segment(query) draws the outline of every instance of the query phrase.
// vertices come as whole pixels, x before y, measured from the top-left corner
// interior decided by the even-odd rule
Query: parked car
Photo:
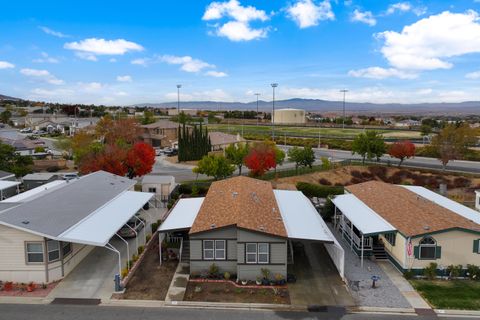
[[[132,217],[126,224],[126,225],[121,228],[118,232],[119,235],[123,238],[134,238],[136,235],[134,231],[131,229],[134,229],[137,233],[137,234],[143,229],[145,221],[146,220],[137,216],[136,217]],[[142,222],[139,221],[140,218]],[[126,226],[128,225],[129,227]]]
[[[32,133],[32,129],[30,128],[23,128],[25,129],[21,129],[20,132],[21,133]]]
[[[160,148],[156,147],[155,149],[154,147],[155,153],[156,156],[160,156],[162,154],[162,150]]]
[[[74,172],[70,172],[66,173],[63,173],[62,175],[62,179],[65,180],[69,180],[79,178],[79,177],[78,173]]]
[[[177,149],[169,148],[165,148],[163,151],[163,153],[167,156],[173,156],[178,154],[178,150]]]

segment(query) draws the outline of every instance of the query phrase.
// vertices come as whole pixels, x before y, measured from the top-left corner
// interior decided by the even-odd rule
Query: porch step
[[[181,259],[182,262],[189,262],[190,258],[190,242],[188,239],[184,239],[183,243]]]
[[[383,245],[376,245],[372,248],[372,252],[376,260],[388,260],[388,256]]]

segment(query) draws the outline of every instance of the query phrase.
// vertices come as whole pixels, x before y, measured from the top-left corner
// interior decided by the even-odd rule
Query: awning
[[[66,181],[64,180],[55,180],[53,181],[45,184],[32,189],[26,191],[14,196],[8,198],[2,201],[3,202],[7,203],[16,202],[23,202],[28,201],[33,199],[44,192],[58,186],[66,183]]]
[[[293,239],[319,241],[331,243],[334,243],[334,238],[327,226],[317,211],[308,198],[298,191],[280,190],[274,190],[274,194],[289,238]]]
[[[342,213],[346,217],[353,223],[353,225],[365,235],[369,235],[388,232],[396,231],[396,229],[379,215],[360,200],[352,194],[337,195],[332,201],[335,205]]]
[[[171,211],[165,220],[158,229],[159,232],[164,232],[189,229],[191,228],[196,217],[204,200],[204,197],[197,198],[192,198],[180,199],[175,206]]]
[[[407,186],[401,185],[410,191],[415,193],[420,196],[435,203],[436,204],[453,212],[469,220],[471,220],[480,225],[480,212],[476,211],[450,199],[423,187],[417,186]]]
[[[14,181],[0,180],[0,191],[2,191],[4,190],[20,184],[20,182],[16,181]]]
[[[131,218],[153,197],[152,193],[137,192],[131,191],[126,191],[114,199],[95,211],[84,219],[58,236],[57,240],[97,246],[105,246],[108,242],[127,221]]]

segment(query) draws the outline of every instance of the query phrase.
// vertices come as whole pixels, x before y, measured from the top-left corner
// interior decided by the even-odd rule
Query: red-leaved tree
[[[389,150],[389,155],[392,157],[399,159],[400,161],[398,166],[400,167],[404,160],[415,156],[415,146],[411,141],[405,140],[407,141],[402,141],[393,143],[390,147]]]
[[[245,158],[245,164],[250,170],[250,175],[257,177],[262,175],[269,170],[276,167],[276,155],[275,150],[272,144],[268,144],[263,142],[258,142],[253,145],[249,150],[249,152]]]
[[[127,174],[130,179],[136,176],[142,176],[146,174],[151,172],[155,161],[155,151],[150,145],[143,142],[136,142],[130,149],[127,154],[126,161],[126,165],[128,172]]]

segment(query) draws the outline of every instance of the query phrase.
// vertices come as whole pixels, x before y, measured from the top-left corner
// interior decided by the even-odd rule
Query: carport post
[[[108,242],[105,246],[105,248],[118,254],[118,259],[119,275],[121,276],[122,271],[121,262],[121,255],[119,250],[118,250],[109,243]]]
[[[144,243],[146,246],[146,225],[142,220],[135,216],[134,216],[142,225],[143,223],[144,229]],[[137,255],[138,253],[138,242],[137,244]]]
[[[129,246],[128,241],[127,241],[123,238],[117,233],[116,235],[126,244],[127,250],[127,257],[130,257],[129,250]],[[130,269],[130,261],[131,260],[127,259],[127,269]]]
[[[364,248],[364,236],[362,232],[361,241],[361,266],[363,269]]]

